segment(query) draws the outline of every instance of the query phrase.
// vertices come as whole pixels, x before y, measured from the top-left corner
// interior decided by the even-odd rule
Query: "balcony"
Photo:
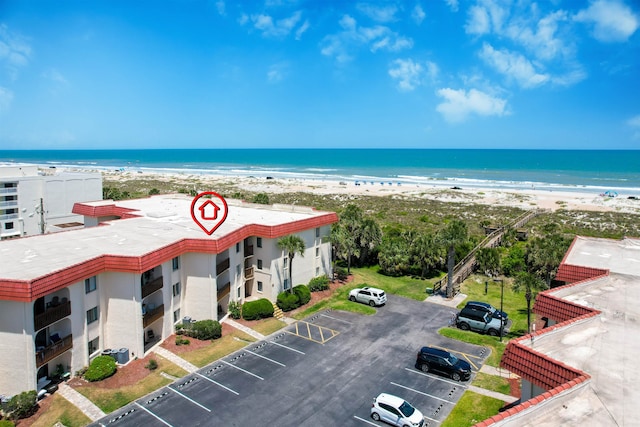
[[[218,301],[219,301],[230,293],[230,282],[227,282],[225,285],[218,289],[217,290],[217,297]]]
[[[13,194],[17,194],[18,187],[4,187],[4,188],[0,188],[0,194],[7,195]]]
[[[52,360],[56,357],[65,352],[73,347],[72,335],[70,334],[60,340],[42,349],[36,351],[36,365],[38,368]]]
[[[0,215],[0,220],[4,220],[17,219],[19,218],[19,214],[15,213],[11,213],[13,214],[8,214]]]
[[[9,200],[5,201],[0,201],[0,208],[8,208],[13,207],[17,208],[18,206],[18,200]]]
[[[157,320],[164,316],[164,305],[162,304],[152,309],[147,309],[146,313],[143,316],[143,327],[145,328]]]
[[[161,276],[159,277],[154,279],[142,285],[141,290],[142,294],[142,298],[144,298],[163,287],[163,277]]]
[[[70,301],[60,303],[59,305],[47,309],[42,313],[34,315],[34,330],[37,331],[62,319],[70,315],[71,313],[71,305]]]
[[[244,248],[244,258],[249,257],[254,255],[254,249],[253,245],[245,245]]]
[[[249,267],[251,268],[246,268],[244,271],[245,280],[248,280],[253,278],[254,276],[254,267]]]
[[[216,269],[216,275],[220,275],[223,272],[229,269],[230,265],[230,261],[228,257],[227,259],[217,264]]]

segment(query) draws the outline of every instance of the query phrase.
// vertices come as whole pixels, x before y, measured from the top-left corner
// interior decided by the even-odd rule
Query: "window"
[[[320,249],[321,248],[317,247],[315,249],[315,256],[318,257],[320,256]]]
[[[286,291],[289,287],[289,280],[285,278],[284,281],[284,288]]]
[[[180,309],[176,309],[173,314],[174,322],[175,323],[179,321],[180,319]]]
[[[320,276],[320,267],[316,267],[315,272],[316,277]]]
[[[99,350],[99,337],[97,337],[92,340],[88,342],[88,351],[90,357],[93,353],[94,353]]]
[[[238,241],[236,244],[236,253],[239,253],[240,251],[240,244]]]
[[[257,291],[259,292],[263,292],[263,283],[262,281],[258,281],[257,284]]]
[[[238,287],[237,290],[237,299],[239,300],[241,297],[241,287]]]
[[[262,239],[261,237],[257,237],[257,246],[258,248],[262,248]]]
[[[236,266],[236,278],[239,278],[241,275],[241,266],[242,265],[238,264]]]
[[[263,264],[261,259],[258,259],[257,262],[257,267],[260,271],[263,267]]]
[[[287,268],[288,264],[288,257],[285,257],[283,261],[283,267],[286,268]]]
[[[319,237],[320,237],[320,228],[316,228],[315,231],[316,238]]]
[[[93,308],[92,308],[86,312],[87,320],[87,324],[90,324],[98,320],[98,308],[97,306]]]
[[[181,284],[182,283],[178,282],[173,285],[173,297],[179,296],[181,292]]]
[[[172,259],[172,266],[174,272],[180,268],[180,261],[179,257],[176,257]]]
[[[5,228],[6,230],[10,230],[14,228],[14,223],[12,222],[9,222],[5,223]]]
[[[96,290],[97,289],[97,285],[96,276],[93,276],[85,280],[85,293],[87,294]]]

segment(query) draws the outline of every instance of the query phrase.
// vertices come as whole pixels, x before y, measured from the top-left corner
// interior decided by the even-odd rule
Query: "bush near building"
[[[294,293],[290,293],[289,291],[285,291],[280,293],[277,297],[277,305],[282,311],[287,312],[293,310],[299,306],[299,299],[298,295]]]
[[[330,283],[329,279],[326,274],[321,276],[317,277],[311,279],[308,284],[308,287],[311,292],[317,292],[329,289],[329,285]]]
[[[305,285],[303,284],[301,285],[295,286],[293,289],[293,293],[298,296],[298,306],[301,306],[306,304],[310,301],[311,297],[311,292],[309,288]]]
[[[12,397],[9,401],[6,407],[8,417],[15,420],[31,416],[38,409],[37,400],[37,394],[35,390],[31,390],[23,392]],[[13,422],[7,421],[8,422],[7,426],[13,426]]]
[[[270,317],[273,317],[274,309],[272,304],[267,298],[263,298],[258,300],[254,301],[245,302],[242,306],[242,315],[243,319],[248,320],[253,320]]]
[[[183,335],[200,340],[211,340],[220,338],[222,334],[222,327],[217,320],[208,319],[208,320],[197,321],[192,323],[187,323],[176,325],[176,335]],[[182,340],[181,344],[187,344],[186,340]]]
[[[230,301],[228,307],[228,311],[230,316],[234,319],[240,319],[241,317],[241,311],[242,305],[237,301]]]
[[[99,381],[109,377],[116,373],[116,363],[114,358],[110,356],[105,355],[101,355],[93,359],[84,375],[85,380],[92,382]]]

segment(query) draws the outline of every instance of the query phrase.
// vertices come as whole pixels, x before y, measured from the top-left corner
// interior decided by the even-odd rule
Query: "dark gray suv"
[[[469,380],[471,373],[471,367],[468,362],[458,358],[449,352],[441,349],[430,347],[422,347],[418,353],[415,367],[425,372],[434,372],[451,377],[454,381]]]
[[[489,312],[469,307],[464,307],[456,318],[456,323],[457,327],[463,330],[470,330],[487,334],[493,336],[499,336],[501,332],[504,334],[508,333],[511,321],[503,320],[493,317]]]

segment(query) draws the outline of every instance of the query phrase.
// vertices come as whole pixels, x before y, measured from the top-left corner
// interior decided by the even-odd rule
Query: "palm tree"
[[[299,253],[303,258],[305,249],[306,249],[304,241],[302,238],[296,235],[288,235],[278,239],[277,246],[282,250],[287,252],[289,260],[289,276],[290,292],[293,293],[292,270],[292,262],[294,257],[296,253]]]
[[[528,333],[530,333],[530,325],[531,301],[537,292],[541,290],[547,289],[546,283],[541,279],[535,275],[527,272],[521,272],[516,275],[512,288],[517,293],[524,289],[527,303],[527,317]]]
[[[467,238],[468,232],[466,224],[460,220],[453,220],[441,231],[440,238],[448,252],[447,259],[447,268],[448,272],[447,277],[447,287],[446,292],[447,298],[453,298],[453,276],[455,264],[455,246],[464,242]]]

